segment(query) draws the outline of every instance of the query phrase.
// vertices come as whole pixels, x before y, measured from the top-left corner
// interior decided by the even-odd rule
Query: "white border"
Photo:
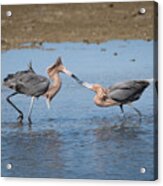
[[[129,186],[134,185],[147,186],[155,184],[158,185],[163,185],[163,149],[161,146],[163,139],[163,134],[161,134],[163,131],[163,123],[160,122],[163,121],[163,114],[161,114],[162,108],[163,107],[161,103],[163,103],[162,97],[163,93],[162,86],[163,74],[161,71],[163,68],[163,51],[162,53],[163,48],[162,44],[163,42],[162,38],[161,33],[163,33],[162,25],[160,20],[163,20],[163,1],[161,0],[156,0],[159,4],[159,81],[162,81],[159,84],[159,135],[159,180],[155,181],[156,182],[126,181],[109,181],[81,180],[71,180],[51,179],[37,179],[7,178],[0,178],[0,185],[5,186],[13,186],[11,185],[20,186],[28,186],[32,184],[36,185],[37,184],[40,186],[46,185],[47,186],[54,186],[54,184],[58,186],[83,186],[83,183],[85,186],[89,185],[90,186],[111,186],[115,185],[120,186]],[[39,4],[54,3],[75,2],[111,2],[113,1],[92,0],[86,1],[88,0],[52,0],[54,1],[48,0],[1,0],[0,4]],[[114,0],[114,2],[123,2],[125,1],[119,0]]]

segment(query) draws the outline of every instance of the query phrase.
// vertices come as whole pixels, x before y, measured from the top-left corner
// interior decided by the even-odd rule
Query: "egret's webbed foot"
[[[17,122],[20,124],[22,124],[23,118],[23,114],[20,114],[17,118]]]

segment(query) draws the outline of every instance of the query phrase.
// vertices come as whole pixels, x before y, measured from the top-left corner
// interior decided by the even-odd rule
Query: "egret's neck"
[[[96,95],[94,97],[94,101],[96,105],[101,106],[102,106],[102,105],[108,97],[107,92],[107,90],[103,88],[98,88],[100,89],[96,89]]]
[[[53,82],[52,86],[55,87],[60,88],[61,86],[61,82],[62,84],[61,79],[59,75],[59,73],[55,73],[51,79],[53,80]]]
[[[110,99],[108,95],[110,90],[108,89],[103,88],[103,89],[97,91],[95,96],[94,98],[94,102],[97,106],[104,107],[108,107],[110,106],[117,105],[119,104],[115,101],[111,99]]]
[[[107,93],[108,93],[107,89],[100,87],[100,88],[96,90],[96,97],[100,98],[98,99],[103,99],[103,97],[107,97]]]
[[[51,78],[53,82],[51,86],[49,88],[45,95],[50,101],[56,94],[57,94],[61,87],[62,82],[61,81],[61,77],[60,79],[59,73],[57,73],[52,76],[54,77],[51,77]]]

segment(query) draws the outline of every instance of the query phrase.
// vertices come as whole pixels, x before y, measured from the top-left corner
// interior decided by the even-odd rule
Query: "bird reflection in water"
[[[133,117],[126,117],[122,119],[121,119],[114,124],[110,121],[107,120],[109,119],[102,119],[98,121],[97,120],[98,124],[99,127],[94,130],[95,134],[98,140],[107,141],[111,140],[113,138],[118,135],[119,136],[130,136],[134,137],[136,133],[139,129],[141,125],[142,121],[143,120],[139,118],[137,119],[133,119]]]

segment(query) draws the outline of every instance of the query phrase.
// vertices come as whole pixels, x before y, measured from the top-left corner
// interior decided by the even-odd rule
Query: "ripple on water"
[[[5,98],[12,92],[2,86],[2,172],[4,176],[47,177],[76,178],[117,179],[142,179],[149,180],[153,179],[154,167],[154,143],[153,138],[154,132],[153,101],[153,87],[151,86],[146,90],[139,101],[133,104],[141,111],[143,116],[141,122],[134,111],[126,106],[124,107],[125,111],[126,119],[124,120],[121,114],[119,107],[101,108],[94,106],[93,99],[94,93],[81,87],[65,75],[61,75],[63,83],[60,91],[52,102],[50,110],[46,109],[45,100],[41,98],[35,102],[32,115],[33,124],[30,127],[27,122],[27,116],[30,98],[22,95],[13,97],[13,102],[24,112],[24,121],[22,126],[16,123],[17,114],[7,102]],[[71,70],[83,80],[93,83],[100,83],[104,86],[107,87],[116,82],[132,79],[143,79],[152,78],[153,74],[153,41],[149,42],[141,41],[123,41],[117,40],[99,44],[69,43],[44,43],[43,48],[48,49],[53,48],[55,51],[36,49],[31,49],[11,50],[2,54],[2,79],[9,73],[13,73],[20,69],[25,69],[30,60],[37,73],[47,76],[45,70],[60,54],[67,69]],[[12,161],[14,168],[10,171],[6,170],[6,164]],[[140,175],[139,171],[142,166],[147,168],[146,174]],[[31,45],[28,42],[25,47]],[[130,62],[132,58],[135,62]],[[115,57],[114,52],[118,53]]]

